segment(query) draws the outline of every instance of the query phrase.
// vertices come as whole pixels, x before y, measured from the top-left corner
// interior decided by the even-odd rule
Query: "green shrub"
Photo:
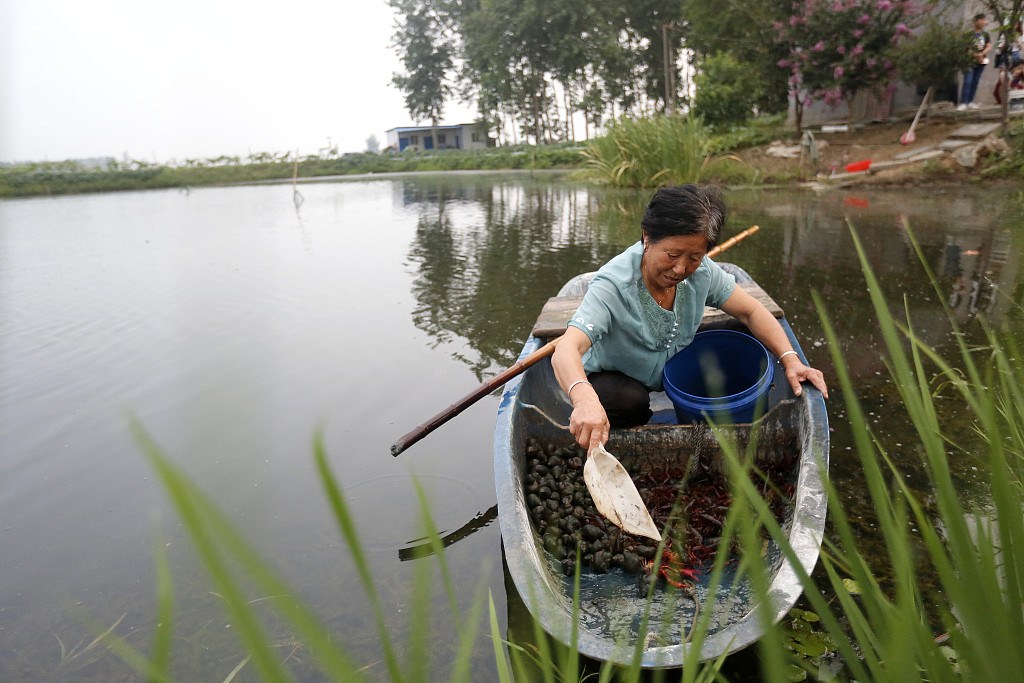
[[[1009,154],[995,159],[981,171],[985,177],[1010,178],[1024,178],[1024,121],[1017,119],[1009,124],[1005,139],[1009,146]]]
[[[742,64],[731,54],[722,52],[708,56],[700,62],[698,73],[694,77],[696,91],[693,110],[695,114],[702,116],[707,123],[715,125],[742,122],[751,117],[755,103],[759,100],[763,93],[763,86],[760,76],[747,64]]]
[[[711,138],[711,146],[713,151],[720,154],[770,143],[775,140],[786,138],[792,135],[792,130],[786,128],[786,114],[777,114],[754,117],[738,124],[714,126]]]
[[[955,80],[959,73],[973,65],[974,61],[971,55],[972,34],[951,26],[931,17],[927,22],[924,30],[911,39],[901,44],[896,50],[894,61],[902,79],[922,87],[942,87]]]

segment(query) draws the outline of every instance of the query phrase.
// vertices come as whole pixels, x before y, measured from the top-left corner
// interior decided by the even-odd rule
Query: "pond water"
[[[441,534],[463,529],[445,555],[464,610],[481,589],[492,591],[503,631],[518,612],[514,596],[506,596],[500,535],[493,521],[492,436],[498,396],[489,396],[396,459],[388,451],[394,440],[514,361],[542,305],[570,276],[596,268],[639,237],[638,220],[649,193],[605,190],[573,184],[558,175],[501,174],[422,175],[302,185],[298,209],[290,185],[268,185],[0,201],[0,681],[131,679],[130,667],[91,640],[109,624],[132,646],[148,652],[156,613],[155,548],[166,549],[175,583],[174,674],[182,680],[224,680],[245,657],[228,618],[130,427],[133,420],[218,504],[372,675],[385,678],[373,617],[315,471],[311,446],[317,433],[351,505],[393,635],[404,643],[417,571],[434,562],[415,551],[423,536],[413,478],[422,484]],[[981,313],[998,322],[1020,323],[1024,292],[1024,214],[1020,197],[984,187],[814,193],[768,190],[731,193],[727,237],[755,223],[762,230],[722,257],[747,269],[785,310],[810,360],[838,384],[810,290],[821,293],[874,428],[916,479],[910,432],[896,410],[849,225],[855,226],[890,301],[910,309],[915,330],[943,352],[954,348],[942,300],[971,334]],[[871,510],[861,490],[837,386],[831,399],[832,472],[851,512],[870,534]],[[441,679],[455,656],[445,598],[435,579],[432,672]],[[267,627],[299,679],[318,680],[311,655],[273,618]],[[481,637],[472,665],[482,679],[493,674],[492,645]],[[908,224],[943,289],[934,293],[912,247]],[[972,469],[967,461],[956,468],[969,488]],[[245,665],[234,680],[256,680]]]

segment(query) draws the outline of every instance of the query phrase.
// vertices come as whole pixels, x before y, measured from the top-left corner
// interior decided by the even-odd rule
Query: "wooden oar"
[[[533,353],[518,361],[512,366],[484,383],[459,401],[449,406],[426,422],[415,428],[397,440],[390,449],[393,456],[397,456],[405,450],[459,414],[495,389],[521,374],[539,361],[553,354],[559,339],[555,338]],[[714,257],[759,230],[759,226],[754,225],[709,251],[707,256]]]
[[[551,355],[555,349],[559,338],[556,338],[486,382],[456,403],[449,406],[443,411],[397,440],[391,447],[392,456],[397,456],[405,450],[457,415],[495,389],[521,374],[539,361]]]

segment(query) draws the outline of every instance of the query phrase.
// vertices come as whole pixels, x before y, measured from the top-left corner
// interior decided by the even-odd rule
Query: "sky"
[[[98,157],[126,158],[160,163],[264,152],[298,151],[305,156],[335,144],[341,152],[363,152],[372,134],[384,148],[387,129],[415,124],[406,111],[402,95],[389,81],[402,66],[391,45],[395,16],[385,0],[290,0],[272,3],[261,0],[176,0],[169,2],[135,0],[0,0],[0,161],[50,161]],[[476,118],[472,105],[449,103],[442,124],[467,123]]]

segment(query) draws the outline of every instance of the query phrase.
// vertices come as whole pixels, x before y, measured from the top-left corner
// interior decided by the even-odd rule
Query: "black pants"
[[[621,429],[647,424],[653,414],[650,408],[650,396],[647,388],[640,382],[616,370],[591,373],[588,378],[604,408],[612,428]]]

